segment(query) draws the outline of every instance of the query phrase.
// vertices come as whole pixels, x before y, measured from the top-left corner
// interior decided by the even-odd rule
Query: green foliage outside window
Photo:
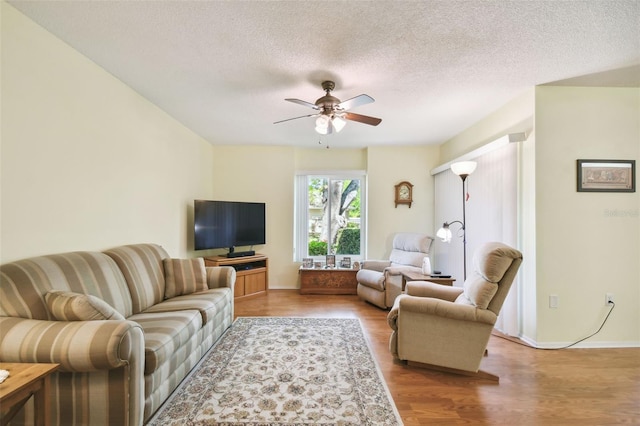
[[[336,251],[336,254],[360,254],[360,229],[356,228],[346,228],[341,230]]]
[[[330,253],[350,255],[360,255],[360,234],[359,223],[361,214],[360,195],[360,179],[330,179],[323,177],[311,177],[308,181],[307,193],[310,212],[308,226],[308,256],[323,256]]]
[[[310,256],[319,256],[326,255],[327,253],[327,243],[322,241],[310,241],[308,247],[308,251]]]

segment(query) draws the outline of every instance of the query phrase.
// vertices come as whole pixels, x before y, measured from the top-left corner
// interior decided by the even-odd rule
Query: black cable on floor
[[[579,343],[592,337],[601,331],[615,307],[615,303],[611,300],[609,303],[611,307],[605,318],[600,326],[597,331],[588,336],[568,345],[556,348],[543,348],[526,344],[513,339],[517,339],[492,333],[493,336],[497,337],[528,347],[536,349],[545,350],[557,350],[566,349],[571,347]]]

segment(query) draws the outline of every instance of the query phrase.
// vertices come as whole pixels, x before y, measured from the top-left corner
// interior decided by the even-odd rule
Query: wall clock
[[[397,208],[398,204],[408,204],[409,208],[411,208],[412,201],[412,191],[413,185],[407,181],[403,181],[396,185],[395,186],[395,207]]]

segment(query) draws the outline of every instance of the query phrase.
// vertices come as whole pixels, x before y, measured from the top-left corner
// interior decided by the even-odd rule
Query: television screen
[[[201,200],[194,200],[194,250],[201,250],[219,248],[228,248],[232,251],[233,247],[242,246],[250,246],[266,243],[265,220],[265,203]]]

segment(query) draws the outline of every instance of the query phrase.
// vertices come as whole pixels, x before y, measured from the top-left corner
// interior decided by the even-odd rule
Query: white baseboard
[[[572,346],[567,349],[576,348],[640,348],[640,341],[597,341],[595,342],[583,341]],[[575,342],[548,342],[540,343],[528,338],[525,336],[519,336],[518,338],[527,344],[535,348],[542,349],[550,349],[563,348]]]

